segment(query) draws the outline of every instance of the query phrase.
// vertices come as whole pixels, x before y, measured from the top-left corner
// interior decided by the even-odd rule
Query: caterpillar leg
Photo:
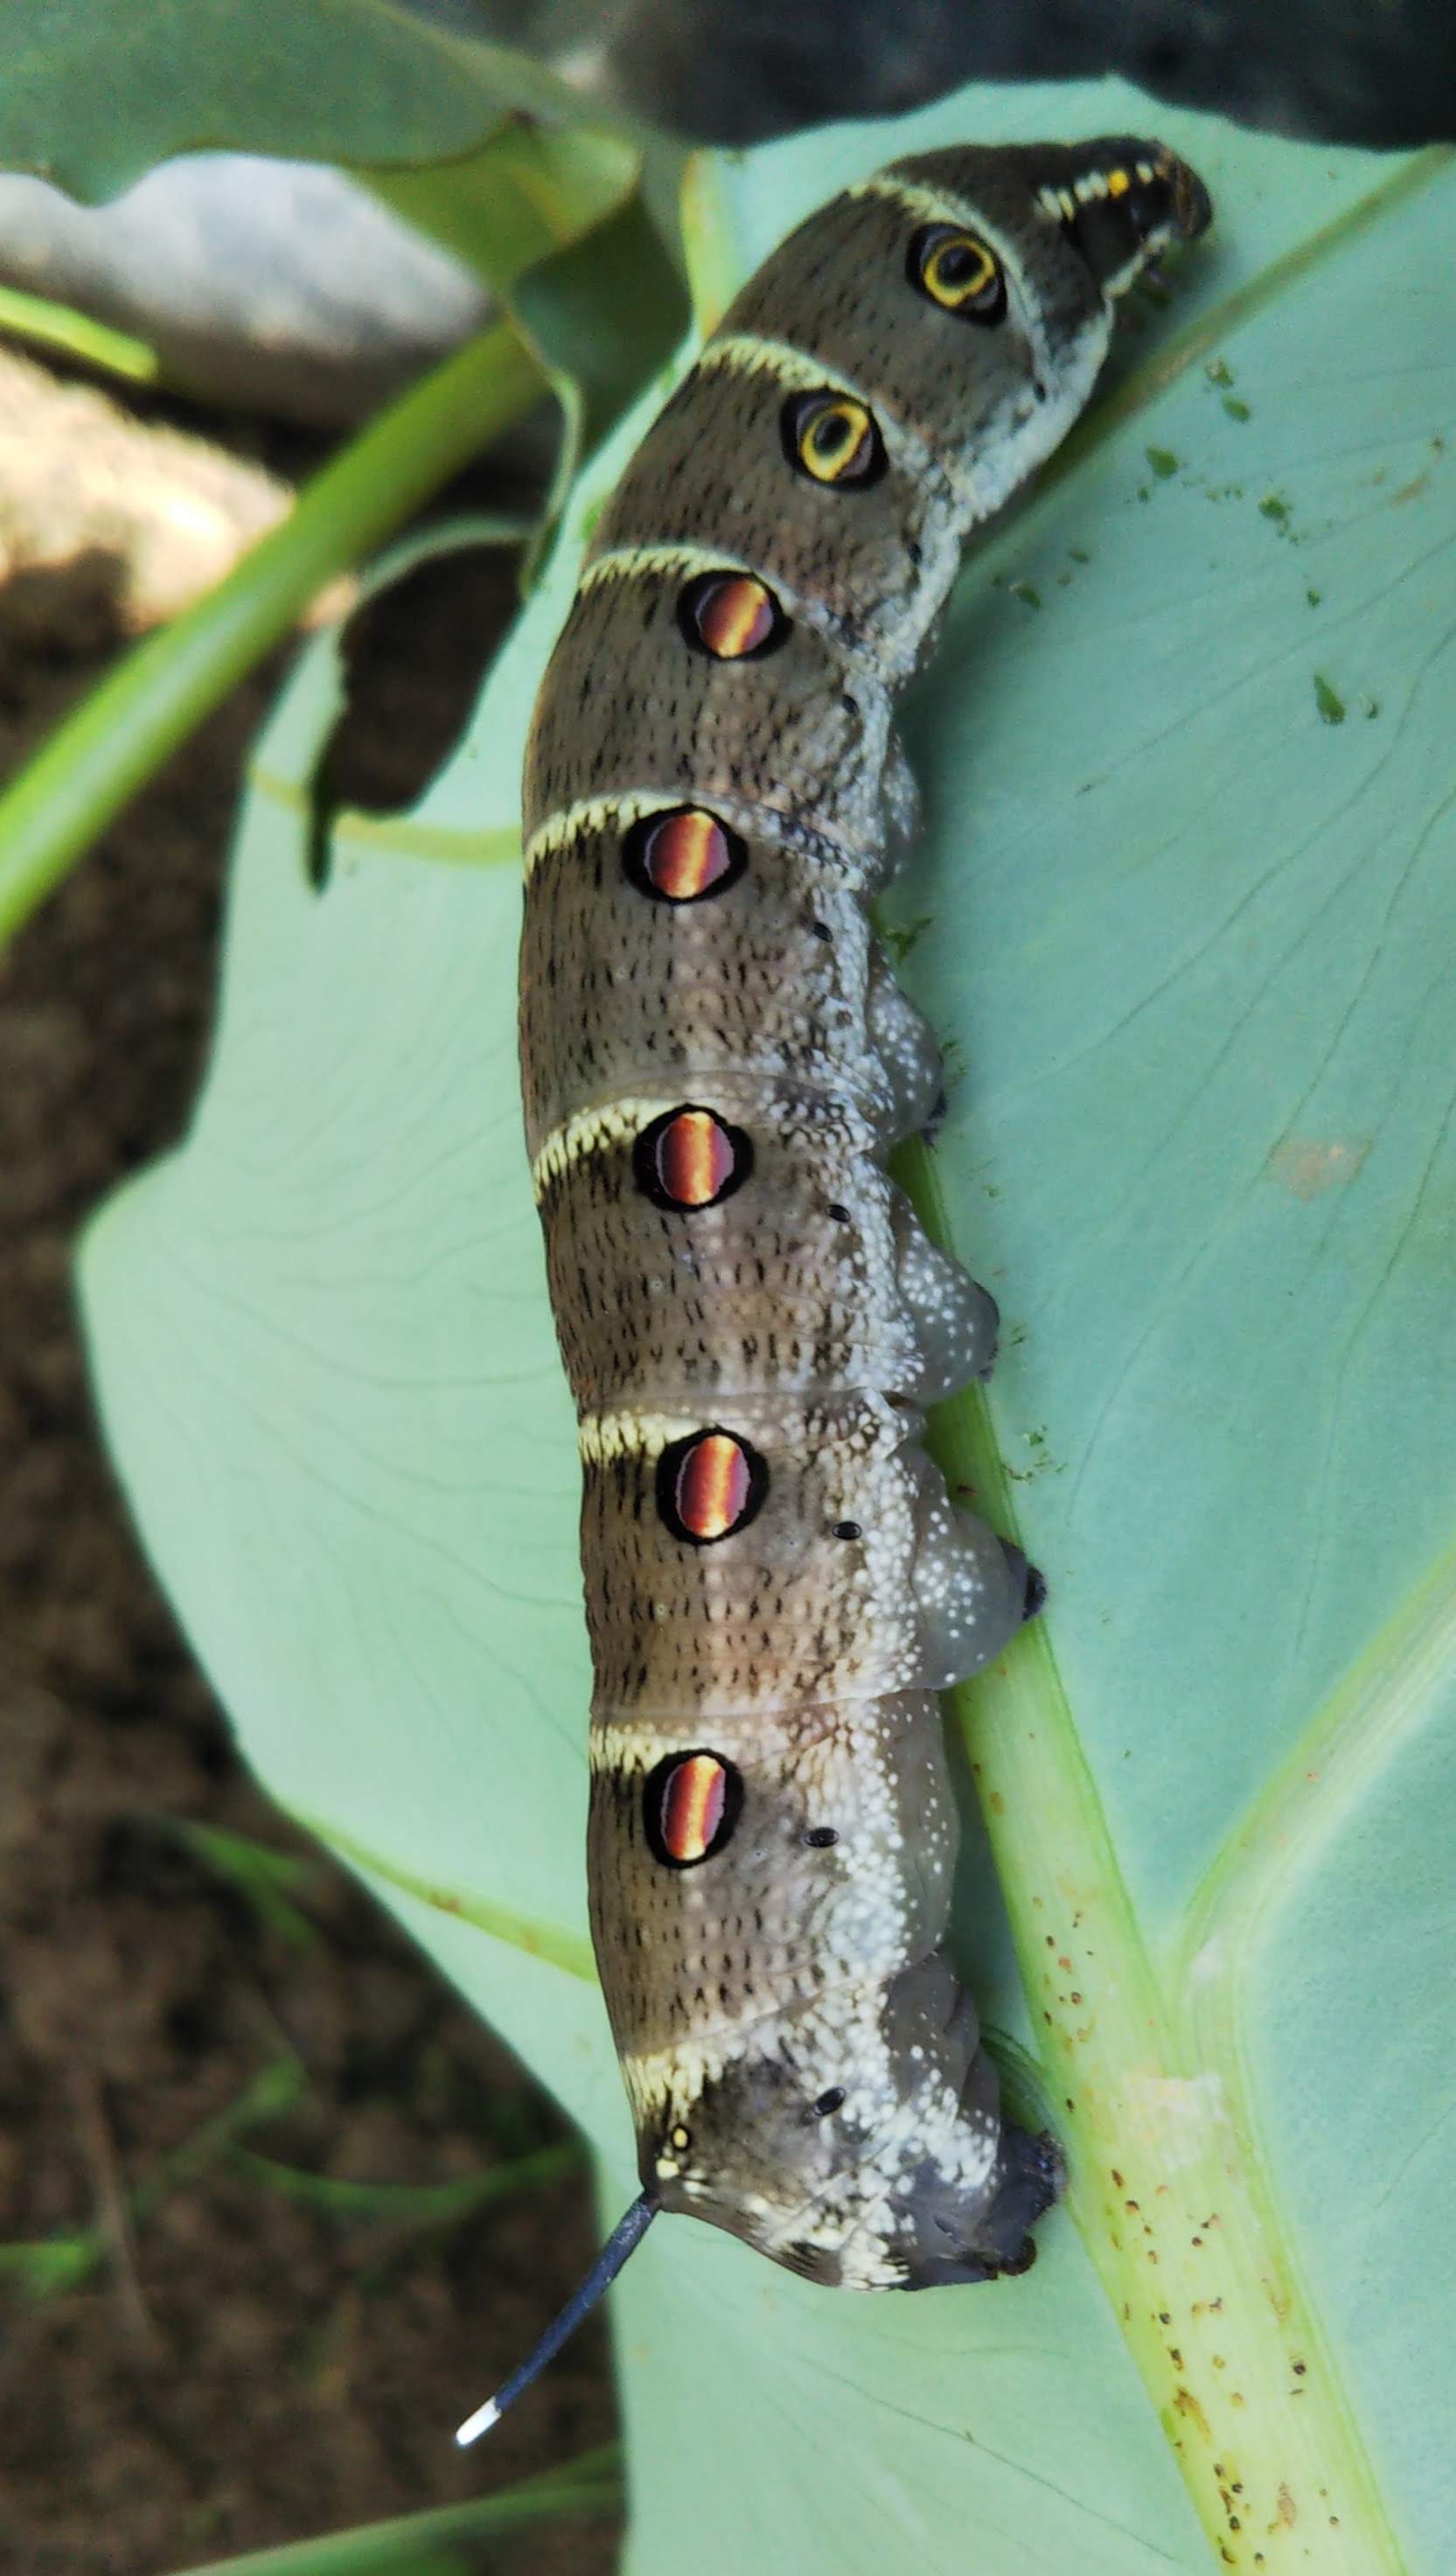
[[[911,1390],[918,1402],[929,1403],[977,1378],[989,1378],[996,1358],[1000,1317],[995,1297],[925,1235],[908,1200],[897,1193],[891,1217],[896,1250],[897,1283],[912,1320],[923,1369],[919,1384]]]
[[[1065,2164],[1058,2144],[1049,2132],[1031,2133],[1007,2122],[1001,2132],[1001,2153],[994,2193],[979,2230],[978,2243],[990,2277],[1026,2271],[1035,2259],[1035,2245],[1030,2230],[1060,2196],[1065,2186]]]
[[[970,1678],[1002,1652],[1024,1623],[1041,1611],[1046,1595],[1044,1579],[1015,1544],[1001,1539],[984,1521],[952,1504],[937,1470],[925,1459],[915,1511],[917,1536],[913,1580],[925,1666],[919,1678],[934,1688],[945,1688]]]

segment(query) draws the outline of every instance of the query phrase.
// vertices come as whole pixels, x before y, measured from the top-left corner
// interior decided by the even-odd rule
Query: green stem
[[[405,2576],[422,2563],[425,2550],[456,2542],[478,2541],[556,2518],[620,2514],[623,2499],[616,2478],[617,2446],[605,2445],[558,2471],[539,2475],[501,2492],[387,2521],[356,2527],[215,2562],[191,2576]]]
[[[240,2145],[233,2148],[231,2160],[237,2170],[272,2191],[338,2218],[350,2217],[415,2229],[449,2226],[509,2198],[544,2188],[583,2165],[583,2149],[572,2141],[535,2150],[504,2163],[432,2185],[354,2181],[292,2167]]]
[[[475,338],[397,400],[313,480],[287,520],[264,537],[211,593],[167,627],[137,646],[62,725],[0,799],[0,942],[18,930],[126,802],[242,676],[282,638],[323,584],[372,551],[476,453],[526,412],[547,389],[539,367],[509,325],[498,325]]]
[[[160,367],[156,352],[145,341],[96,320],[70,306],[8,286],[0,288],[0,329],[31,346],[78,360],[132,383],[150,385],[159,379]]]
[[[996,1857],[1059,2131],[1070,2158],[1069,2205],[1221,2566],[1259,2576],[1399,2576],[1403,2564],[1336,2368],[1300,2280],[1293,2247],[1238,2086],[1230,2084],[1187,1997],[1166,1991],[1146,1950],[1056,1665],[1048,1624],[1039,1621],[972,1686],[952,1694]],[[1005,1531],[1015,1524],[984,1398],[966,1392],[935,1409],[931,1442],[952,1486]],[[918,1141],[900,1149],[896,1169],[933,1238],[953,1249],[933,1155]]]

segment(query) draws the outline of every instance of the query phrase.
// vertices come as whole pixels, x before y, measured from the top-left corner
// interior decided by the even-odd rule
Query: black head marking
[[[1164,145],[1118,136],[1068,149],[1036,192],[1041,212],[1060,224],[1107,294],[1120,294],[1171,242],[1192,240],[1206,230],[1213,216],[1209,193],[1193,171]]]

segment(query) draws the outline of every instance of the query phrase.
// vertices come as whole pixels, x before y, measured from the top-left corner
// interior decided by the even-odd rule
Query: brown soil
[[[450,2228],[309,2206],[248,2166],[244,2147],[318,2175],[419,2185],[471,2174],[565,2135],[552,2108],[368,1900],[283,1824],[238,1766],[224,1722],[144,1564],[99,1448],[70,1301],[71,1246],[88,1209],[183,1126],[207,1037],[222,870],[243,757],[287,657],[238,691],[102,842],[18,943],[0,990],[0,1449],[0,1922],[0,2409],[5,2421],[0,2564],[28,2576],[142,2576],[495,2489],[607,2439],[613,2422],[601,2328],[588,2329],[483,2454],[457,2454],[450,2428],[517,2360],[591,2255],[594,2219],[584,2167]],[[0,769],[7,777],[98,677],[139,613],[149,505],[117,511],[116,407],[74,402],[63,434],[48,378],[0,364],[6,436],[48,443],[58,528],[32,487],[33,543],[13,543],[0,599]],[[460,674],[501,602],[498,568],[423,587],[403,658],[375,626],[373,743],[410,739],[423,715],[444,744],[463,711]],[[616,2557],[610,2525],[567,2522],[440,2563],[605,2571]],[[304,1865],[274,1921],[188,1826],[250,1837]],[[217,513],[233,505],[240,541],[271,506],[199,452],[199,582],[217,575]],[[70,2286],[39,2295],[5,2249],[54,2238],[91,2240],[96,2259]],[[171,492],[171,435],[152,408],[135,430],[135,490]],[[296,2099],[268,2110],[269,2071],[297,2066]],[[83,506],[89,459],[110,499],[105,521]],[[167,595],[175,601],[181,512],[168,527]],[[234,424],[223,443],[256,456],[260,434]],[[65,435],[74,470],[56,476],[55,441]],[[421,633],[439,648],[422,677]]]

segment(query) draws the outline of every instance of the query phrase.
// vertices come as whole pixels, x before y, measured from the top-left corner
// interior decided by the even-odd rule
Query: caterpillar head
[[[640,2124],[641,2175],[662,2206],[718,2225],[803,2277],[844,2288],[915,2288],[981,2281],[1027,2268],[1034,2255],[1028,2230],[1057,2195],[1061,2171],[1055,2147],[1000,2120],[995,2073],[980,2043],[974,2008],[944,1956],[938,1951],[883,1984],[854,1980],[831,1987],[796,2009],[746,2026],[738,2049],[691,2072],[686,2063],[673,2099]]]
[[[1171,245],[1200,237],[1212,221],[1212,199],[1196,173],[1167,147],[1154,141],[1119,135],[1072,145],[1032,145],[996,150],[958,148],[896,164],[893,175],[962,201],[968,214],[983,213],[992,238],[988,244],[1014,271],[1020,248],[1031,285],[1038,283],[1038,247],[1059,237],[1090,274],[1091,286],[1102,299],[1119,296]],[[1005,299],[965,256],[941,245],[941,259],[924,281],[926,291],[948,310],[993,326]]]
[[[1059,223],[1072,247],[1086,263],[1105,296],[1124,292],[1170,245],[1201,236],[1213,218],[1208,190],[1189,166],[1160,144],[1120,136],[1067,150],[1065,170],[1040,182],[1036,201],[1046,217]]]
[[[895,266],[873,239],[874,219],[893,226],[916,324],[897,316],[894,358],[887,347],[882,371],[940,453],[954,456],[976,518],[988,515],[1053,451],[1087,399],[1109,344],[1115,302],[1170,245],[1195,239],[1212,221],[1209,194],[1192,170],[1161,143],[1115,136],[1079,144],[952,148],[903,160],[862,185],[859,196],[876,210],[864,217],[870,235],[859,254],[868,274]],[[867,305],[862,292],[855,323],[863,332]],[[876,283],[874,312],[877,323],[885,288]]]
[[[1035,2252],[1028,2230],[1058,2196],[1064,2174],[1056,2142],[1000,2120],[994,2071],[981,2047],[974,2008],[942,1954],[935,1952],[879,1989],[836,1987],[807,2009],[751,2026],[732,2062],[679,2087],[677,2097],[638,2122],[643,2193],[629,2207],[578,2290],[507,2384],[457,2429],[463,2445],[485,2433],[532,2382],[603,2294],[660,2211],[679,2211],[718,2225],[807,2279],[848,2288],[917,2288],[981,2282],[1029,2268]],[[836,2050],[860,2050],[852,2085],[805,2093]]]

